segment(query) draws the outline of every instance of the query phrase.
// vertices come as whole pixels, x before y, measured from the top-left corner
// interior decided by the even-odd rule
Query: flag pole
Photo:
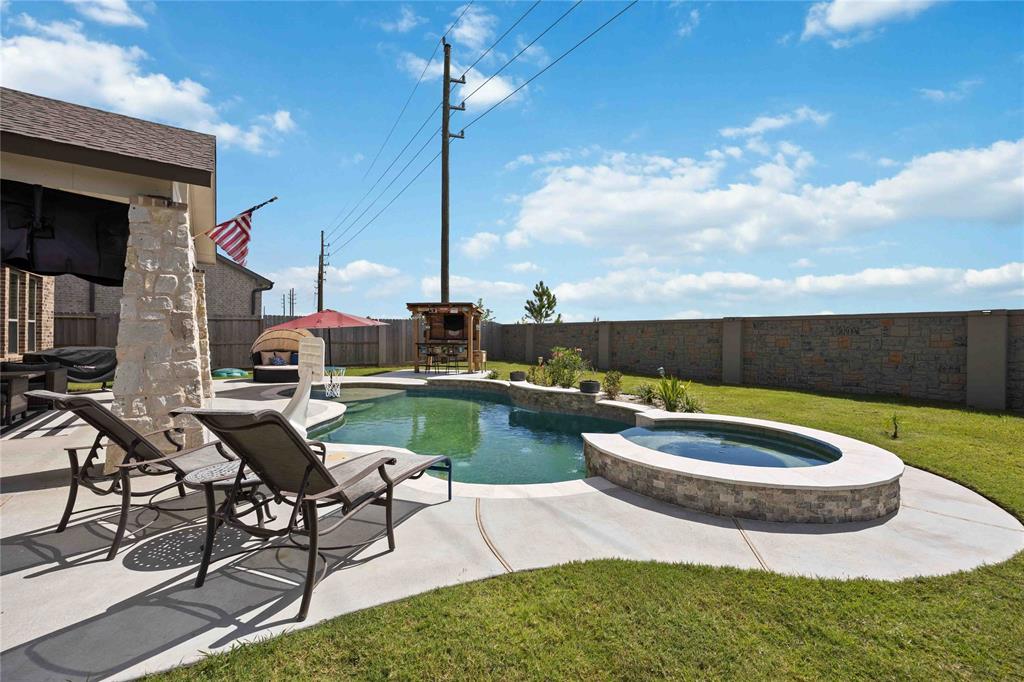
[[[245,213],[251,213],[265,206],[278,200],[278,196],[274,196],[263,202],[253,206],[246,210],[236,215],[241,215]],[[218,223],[209,229],[193,237],[193,240],[201,236],[207,235],[223,223]]]

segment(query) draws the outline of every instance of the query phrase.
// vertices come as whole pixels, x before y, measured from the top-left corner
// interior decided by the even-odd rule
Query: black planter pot
[[[587,394],[596,394],[600,392],[601,386],[599,381],[593,380],[585,380],[580,382],[580,392]]]
[[[526,371],[511,371],[510,374],[510,380],[514,382],[519,381],[526,381]]]

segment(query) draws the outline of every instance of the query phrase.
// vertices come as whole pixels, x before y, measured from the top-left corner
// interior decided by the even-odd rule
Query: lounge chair
[[[0,387],[0,402],[2,402],[2,416],[0,416],[0,424],[6,426],[11,424],[15,416],[20,414],[24,421],[28,410],[28,402],[26,396],[28,389],[28,378],[21,376],[11,376],[2,380]]]
[[[125,532],[132,497],[154,497],[161,492],[177,487],[180,496],[184,497],[185,491],[182,481],[188,473],[211,465],[235,459],[220,443],[209,443],[195,448],[185,449],[183,443],[174,438],[174,434],[181,434],[181,429],[173,428],[142,434],[92,398],[62,394],[43,390],[28,391],[27,396],[51,403],[57,408],[70,411],[97,430],[98,434],[83,463],[79,463],[78,450],[84,449],[81,445],[65,449],[69,458],[71,480],[65,510],[56,529],[58,533],[64,531],[73,513],[79,486],[83,485],[99,495],[121,494],[119,523],[106,559],[110,560],[115,557]],[[154,490],[131,492],[132,475],[172,475],[174,480]],[[104,439],[122,448],[125,454],[114,473],[104,473],[104,462],[98,457],[105,446]],[[167,455],[150,439],[162,435],[176,451]],[[151,502],[143,506],[155,507]]]
[[[203,586],[208,569],[217,530],[222,523],[241,529],[260,539],[286,538],[299,548],[307,551],[307,569],[302,600],[297,621],[305,620],[316,581],[316,564],[319,551],[364,547],[380,539],[379,535],[368,541],[350,545],[328,547],[319,545],[319,536],[332,532],[369,504],[384,505],[389,549],[395,548],[392,506],[394,487],[406,479],[419,478],[429,469],[448,471],[448,499],[451,500],[451,462],[449,457],[420,455],[389,450],[381,450],[345,461],[328,469],[304,438],[280,412],[270,410],[246,411],[183,408],[174,412],[193,416],[225,443],[241,459],[234,475],[235,485],[227,494],[230,501],[237,493],[247,467],[259,478],[275,500],[289,504],[293,509],[285,527],[278,529],[255,527],[243,522],[229,503],[215,508],[213,501],[213,481],[205,481],[208,515],[206,540],[196,586]],[[321,531],[318,510],[323,507],[339,507],[342,515]],[[294,539],[306,537],[304,545]]]

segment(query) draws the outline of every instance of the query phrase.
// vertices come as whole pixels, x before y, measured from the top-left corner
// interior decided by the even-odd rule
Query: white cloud
[[[357,165],[365,160],[365,156],[361,152],[357,152],[348,156],[344,156],[340,159],[339,164],[344,167]]]
[[[851,234],[897,225],[928,222],[937,226],[952,222],[980,225],[1024,225],[1024,140],[996,142],[987,147],[940,151],[912,159],[895,174],[869,184],[853,181],[830,185],[794,184],[782,169],[783,165],[795,177],[813,158],[804,157],[797,147],[772,160],[773,171],[761,165],[757,184],[721,180],[727,159],[700,160],[607,152],[596,165],[570,165],[548,170],[539,189],[523,197],[513,230],[504,236],[509,247],[536,242],[620,246],[625,236],[657,253],[679,253],[726,249],[743,252],[761,248],[786,248],[801,244],[827,245]]]
[[[462,254],[472,259],[477,260],[481,259],[491,254],[500,243],[501,239],[499,235],[489,232],[478,232],[462,240],[459,247]]]
[[[510,95],[519,84],[515,81],[500,75],[495,77],[488,81],[486,76],[474,68],[465,73],[466,84],[459,87],[459,95],[469,109],[479,109],[488,107],[502,100]],[[515,102],[523,98],[530,88],[525,88],[509,99],[510,102]]]
[[[361,285],[373,284],[367,290],[365,296],[370,297],[386,292],[395,293],[396,286],[409,283],[401,275],[401,271],[397,268],[361,259],[352,261],[341,267],[329,266],[325,268],[325,294],[351,292]],[[317,274],[317,265],[288,267],[268,273],[267,277],[274,282],[274,293],[286,292],[293,287],[296,291],[299,305],[304,309],[314,293]],[[264,297],[268,310],[273,310],[272,301]]]
[[[691,9],[685,20],[682,21],[677,28],[676,34],[681,37],[689,37],[700,24],[700,12],[696,9]]]
[[[550,164],[563,162],[571,158],[574,153],[568,149],[559,149],[546,152],[539,154],[521,154],[511,161],[507,162],[504,166],[505,170],[515,170],[521,167],[530,166],[537,164]]]
[[[494,35],[494,28],[498,21],[497,17],[489,13],[479,5],[472,5],[467,9],[463,5],[451,12],[453,17],[462,16],[450,33],[453,41],[463,45],[473,51],[480,51],[490,42]]]
[[[539,271],[541,268],[537,265],[529,261],[523,261],[525,262],[513,263],[506,266],[508,269],[514,272],[532,272]]]
[[[961,80],[952,88],[947,90],[923,88],[918,89],[919,94],[926,99],[938,103],[962,101],[975,89],[982,84],[982,80],[978,79]]]
[[[804,257],[796,260],[790,263],[790,267],[805,268],[810,268],[814,267],[814,263],[808,258]]]
[[[832,114],[819,112],[807,106],[802,106],[789,113],[773,116],[759,116],[750,124],[744,127],[729,127],[720,129],[719,133],[727,138],[760,136],[764,133],[776,130],[803,122],[812,122],[819,126],[825,125]]]
[[[425,23],[426,19],[417,15],[409,5],[402,5],[400,8],[400,16],[394,21],[383,21],[378,24],[384,30],[388,32],[406,33],[418,26]]]
[[[464,100],[469,109],[478,109],[487,107],[507,97],[519,85],[514,81],[499,75],[488,81],[485,75],[475,68],[465,72],[466,84],[459,86],[457,97],[453,94],[453,99]],[[423,73],[423,79],[428,81],[440,79],[443,75],[443,63],[437,60],[430,63],[425,59],[409,52],[399,54],[398,63],[399,68],[411,77],[418,80]],[[523,99],[529,88],[525,88],[511,98],[510,103]],[[464,69],[453,63],[452,68],[453,75],[464,73]]]
[[[887,157],[880,157],[877,161],[878,165],[886,168],[890,168],[895,167],[900,165],[899,162]]]
[[[285,110],[279,110],[270,116],[274,129],[283,132],[290,132],[294,130],[296,125],[289,111]]]
[[[146,21],[134,11],[127,0],[64,0],[73,5],[78,13],[87,18],[106,25],[130,27],[147,27]]]
[[[528,42],[521,36],[517,36],[516,41],[516,53],[523,52],[517,61],[528,63],[532,63],[538,66],[546,66],[550,61],[550,57],[545,48],[538,44],[535,44],[527,48]]]
[[[783,142],[778,145],[779,152],[774,156],[773,161],[757,166],[750,173],[759,180],[761,186],[782,190],[787,190],[794,187],[797,179],[814,163],[814,157],[808,152],[789,142]]]
[[[505,281],[479,280],[457,275],[450,275],[449,284],[453,300],[457,299],[474,300],[481,297],[489,299],[522,295],[528,293],[528,288],[523,284]],[[421,278],[421,293],[430,300],[436,300],[440,294],[440,276],[431,276]]]
[[[504,166],[505,170],[515,170],[521,167],[535,164],[537,159],[531,154],[521,154],[513,160],[508,162]]]
[[[935,3],[935,0],[833,0],[829,2],[820,2],[811,6],[806,17],[801,40],[806,40],[817,37],[827,39],[834,48],[844,48],[869,40],[875,36],[883,24],[894,21],[911,19]]]
[[[241,125],[224,121],[206,86],[186,77],[176,81],[164,74],[146,71],[143,64],[150,57],[138,46],[127,47],[88,38],[78,21],[42,23],[22,13],[12,23],[27,32],[6,37],[0,46],[1,78],[5,86],[59,99],[105,109],[132,116],[171,124],[217,135],[218,141],[226,146],[238,146],[253,152],[268,152],[282,130],[276,126],[281,123],[294,125],[287,110],[255,117],[253,124]]]
[[[412,78],[418,79],[422,73],[424,80],[433,80],[443,77],[443,63],[437,60],[430,62],[428,67],[428,60],[410,52],[403,52],[399,54],[398,63],[399,68]]]
[[[668,315],[668,319],[677,319],[681,320],[690,319],[703,319],[707,317],[702,311],[695,309],[689,309],[675,312]]]
[[[729,302],[758,300],[767,297],[814,295],[842,295],[857,296],[869,291],[904,292],[910,290],[939,290],[952,295],[981,290],[988,295],[1013,295],[1024,286],[1024,262],[1015,262],[983,270],[918,266],[865,269],[851,274],[803,275],[792,279],[766,278],[750,273],[713,271],[698,274],[660,271],[652,268],[634,268],[611,272],[600,277],[579,282],[558,284],[554,289],[560,303],[575,303],[584,301],[625,302],[637,304],[674,302],[686,296],[698,296],[703,300]]]

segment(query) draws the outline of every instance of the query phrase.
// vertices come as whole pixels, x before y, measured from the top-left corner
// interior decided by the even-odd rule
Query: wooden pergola
[[[481,347],[481,324],[484,310],[472,302],[441,303],[435,302],[407,303],[407,308],[418,322],[414,327],[414,344],[416,348],[415,372],[419,372],[422,365],[427,371],[439,369],[442,365],[447,372],[454,366],[457,372],[462,364],[471,372],[482,370],[486,362],[486,356]]]

